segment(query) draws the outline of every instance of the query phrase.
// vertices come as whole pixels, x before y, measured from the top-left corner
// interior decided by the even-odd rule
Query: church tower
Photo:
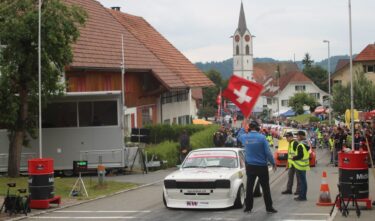
[[[239,76],[248,80],[253,80],[253,45],[252,43],[254,35],[253,37],[250,32],[247,28],[244,10],[243,7],[243,3],[241,2],[240,14],[239,18],[238,27],[235,32],[233,36],[233,74]]]

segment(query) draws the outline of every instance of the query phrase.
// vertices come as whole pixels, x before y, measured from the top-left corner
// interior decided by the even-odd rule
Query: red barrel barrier
[[[368,152],[362,151],[352,151],[348,152],[339,152],[338,155],[339,163],[338,161],[339,173],[339,182],[342,194],[344,198],[349,198],[353,194],[353,190],[355,190],[355,194],[357,195],[357,199],[365,199],[369,198],[369,184],[368,161]]]
[[[45,209],[49,208],[49,204],[54,198],[54,176],[53,159],[47,158],[42,158],[38,159],[30,159],[28,162],[28,167],[29,179],[28,179],[30,198],[30,208],[39,209]]]

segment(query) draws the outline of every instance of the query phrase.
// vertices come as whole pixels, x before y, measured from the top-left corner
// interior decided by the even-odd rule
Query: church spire
[[[245,16],[244,10],[243,8],[243,4],[241,0],[240,17],[239,15],[238,30],[241,36],[243,36],[247,29],[246,21]]]

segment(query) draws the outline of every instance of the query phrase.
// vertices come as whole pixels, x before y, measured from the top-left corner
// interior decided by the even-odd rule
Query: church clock
[[[239,42],[240,38],[240,36],[238,35],[235,36],[235,41],[238,42]]]
[[[248,42],[250,41],[250,36],[248,35],[245,36],[245,41]]]

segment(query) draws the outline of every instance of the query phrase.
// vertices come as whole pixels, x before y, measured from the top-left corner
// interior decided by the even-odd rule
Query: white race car
[[[246,181],[245,158],[243,149],[239,148],[205,148],[191,151],[182,164],[180,169],[170,174],[164,179],[163,194],[163,199],[164,205],[168,208],[197,208],[201,209],[222,208],[234,207],[235,208],[242,208],[244,204],[246,187]]]

